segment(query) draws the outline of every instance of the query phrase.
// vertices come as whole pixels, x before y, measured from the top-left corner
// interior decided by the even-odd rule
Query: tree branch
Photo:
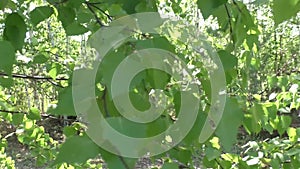
[[[27,112],[17,111],[4,110],[0,110],[0,112],[8,113],[15,114],[29,114]]]
[[[48,80],[52,80],[54,79],[50,77],[38,76],[23,75],[15,74],[9,75],[5,73],[1,72],[0,71],[0,76],[3,76],[10,77],[10,76],[14,78],[28,79],[35,80],[45,80],[50,81]],[[64,78],[58,78],[54,80],[61,81],[66,81],[70,79]]]

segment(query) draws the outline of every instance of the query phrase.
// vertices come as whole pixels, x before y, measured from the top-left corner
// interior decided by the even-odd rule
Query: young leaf
[[[17,13],[10,13],[5,20],[5,27],[3,36],[4,40],[10,41],[16,50],[21,50],[24,44],[24,40],[26,35],[26,25],[23,18]]]
[[[48,18],[52,15],[54,11],[52,7],[48,6],[39,6],[41,7],[36,7],[34,10],[29,13],[30,18],[33,25],[34,26],[38,25],[41,21],[43,21]]]

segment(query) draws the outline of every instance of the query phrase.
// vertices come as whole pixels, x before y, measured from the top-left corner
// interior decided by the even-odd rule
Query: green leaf
[[[300,154],[300,152],[299,145],[298,147],[289,149],[286,153],[286,155],[291,156],[298,154]]]
[[[86,23],[91,22],[92,19],[94,19],[94,17],[92,13],[87,12],[83,11],[84,12],[78,12],[77,15],[77,22],[80,23]]]
[[[0,3],[0,10],[3,10],[6,6],[8,4],[8,0],[1,0]]]
[[[99,154],[100,153],[100,149],[88,136],[84,135],[85,136],[75,136],[67,138],[67,139],[62,145],[60,149],[56,159],[55,158],[54,165],[59,164],[64,162],[72,164],[77,163],[83,163],[87,161],[88,159],[93,158]]]
[[[136,123],[129,120],[125,118],[121,117],[111,117],[107,118],[107,121],[111,127],[112,127],[119,132],[127,136],[132,137],[142,138],[147,137],[147,125],[139,123]]]
[[[39,54],[35,56],[34,55],[33,63],[37,64],[41,64],[46,63],[49,59],[49,57],[43,54]]]
[[[261,119],[265,118],[264,117],[264,111],[261,105],[256,103],[255,103],[253,107],[252,106],[250,110],[250,114],[245,114],[245,118],[244,119],[243,124],[246,130],[250,133],[256,133],[256,134],[260,132],[261,130]]]
[[[1,59],[0,66],[0,70],[3,70],[5,73],[10,74],[12,73],[12,67],[15,61],[15,53],[14,48],[11,44],[10,42],[6,41],[0,41],[0,61]]]
[[[63,130],[63,134],[67,137],[69,137],[74,136],[77,132],[78,131],[74,128],[76,127],[70,126],[65,126]]]
[[[129,158],[118,156],[109,152],[106,151],[102,149],[100,149],[101,155],[107,164],[108,164],[108,168],[113,169],[129,169],[134,168],[135,164],[137,160],[138,159]]]
[[[117,16],[121,16],[126,15],[126,11],[124,11],[124,10],[120,4],[112,4],[111,7],[110,5],[108,10],[110,15],[115,17]]]
[[[28,115],[27,116],[29,119],[34,120],[40,120],[41,118],[40,111],[36,108],[32,107],[34,108],[31,108]]]
[[[140,93],[130,92],[129,95],[132,105],[138,110],[141,111],[145,111],[149,109],[151,105],[150,104],[148,99],[149,99],[148,95],[144,96],[146,95],[141,95]]]
[[[148,68],[147,73],[146,81],[150,83],[151,87],[157,89],[165,89],[166,85],[170,82],[170,78],[171,76],[165,72],[161,70],[153,69],[149,69]]]
[[[220,50],[219,52],[218,50],[218,54],[222,63],[224,71],[225,71],[226,78],[227,84],[230,84],[232,81],[232,79],[235,79],[237,75],[235,68],[236,66],[237,68],[238,60],[235,56],[228,52],[224,50]]]
[[[220,150],[217,149],[212,147],[207,147],[205,150],[205,157],[210,161],[219,157],[221,154]]]
[[[292,120],[290,116],[285,115],[281,115],[280,117],[280,121],[279,125],[277,129],[279,134],[281,135],[288,129],[291,124]]]
[[[177,163],[164,163],[164,164],[161,169],[178,169],[179,167]]]
[[[243,112],[241,108],[239,106],[237,99],[231,98],[227,98],[225,107],[222,118],[216,130],[216,134],[220,139],[220,141],[226,151],[230,151],[232,145],[236,142],[236,138],[238,131],[239,126],[242,124],[243,116]]]
[[[20,125],[23,121],[24,118],[24,114],[22,113],[15,113],[17,114],[13,114],[12,117],[12,124],[15,125]]]
[[[287,133],[291,142],[297,142],[298,138],[297,134],[297,130],[294,128],[291,127],[287,129]]]
[[[154,1],[143,1],[141,2],[135,6],[135,10],[137,13],[142,12],[156,12],[157,10],[156,2]]]
[[[134,0],[136,1],[128,0],[116,0],[121,4],[123,4],[122,8],[129,14],[132,14],[136,12],[135,9],[136,5],[143,0]]]
[[[200,135],[200,131],[201,132],[204,125],[205,121],[207,117],[207,113],[204,112],[199,109],[199,110],[196,121],[195,122],[192,128],[184,139],[183,141],[188,145],[192,145],[194,143],[198,142],[198,139]]]
[[[168,129],[171,124],[172,126],[172,124],[169,118],[167,117],[161,117],[149,123],[147,123],[146,127],[146,131],[147,137],[150,137],[158,135],[158,134],[162,133]]]
[[[179,147],[175,149],[171,149],[168,153],[172,158],[176,159],[182,163],[186,164],[190,161],[192,160],[192,152],[188,149],[186,149],[182,147]]]
[[[89,31],[87,28],[79,23],[78,23],[75,22],[71,24],[66,27],[65,28],[66,33],[68,36],[79,35],[83,34]]]
[[[272,8],[274,17],[275,25],[278,25],[282,22],[289,19],[297,14],[300,10],[300,0],[274,0],[274,3]]]
[[[14,82],[13,78],[7,77],[9,78],[4,77],[0,77],[0,85],[4,87],[9,88],[13,86]]]
[[[200,9],[202,14],[204,18],[205,19],[206,19],[212,14],[215,9],[224,4],[227,3],[227,0],[197,0],[197,4],[199,9]]]
[[[39,6],[41,7],[36,7],[34,10],[29,13],[29,16],[33,25],[34,26],[38,25],[41,21],[43,21],[51,16],[54,12],[53,8],[49,6]]]
[[[169,51],[173,53],[175,53],[175,47],[164,37],[158,36],[154,36],[154,38],[145,40],[138,41],[136,44],[136,48],[140,50],[142,49],[153,48],[157,48]]]
[[[24,44],[24,40],[26,36],[26,25],[23,18],[17,13],[12,13],[8,15],[5,20],[5,27],[3,36],[4,40],[10,41],[16,50],[21,50]]]
[[[75,20],[76,15],[74,10],[73,8],[65,7],[62,7],[58,8],[58,18],[61,22],[64,28],[66,29],[67,27],[68,26],[72,24]]]
[[[73,8],[77,9],[81,7],[82,3],[86,2],[84,1],[86,0],[68,0],[67,2],[67,6]]]
[[[95,81],[101,81],[102,84],[107,86],[109,92],[110,90],[112,77],[117,67],[125,57],[125,51],[121,49],[116,52],[114,51],[107,54],[103,59],[100,64],[97,74],[97,80]],[[111,99],[110,92],[109,94],[109,95]]]
[[[69,86],[63,90],[64,91],[59,92],[58,101],[57,107],[55,109],[51,109],[50,108],[49,113],[57,115],[64,115],[71,116],[75,116],[76,114],[73,103],[72,91],[72,87],[70,86]]]
[[[218,54],[222,63],[224,70],[226,71],[234,69],[234,67],[236,67],[238,63],[238,59],[235,56],[228,52],[224,50],[220,50],[219,52],[218,50]]]
[[[53,63],[51,66],[51,68],[48,73],[51,78],[56,79],[57,75],[59,74],[61,69],[61,65],[57,63]]]
[[[213,160],[209,161],[207,157],[204,157],[203,160],[203,165],[208,168],[218,168],[219,166],[216,161],[217,160]]]

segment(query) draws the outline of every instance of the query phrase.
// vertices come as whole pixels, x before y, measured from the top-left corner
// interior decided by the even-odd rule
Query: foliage
[[[89,47],[88,39],[101,29],[109,28],[112,21],[130,14],[145,12],[157,12],[174,15],[188,23],[191,27],[179,25],[166,25],[169,31],[158,35],[137,32],[125,43],[110,51],[100,64],[95,83],[96,100],[99,108],[111,126],[118,131],[131,137],[151,137],[164,131],[176,122],[180,108],[181,101],[180,88],[177,81],[168,74],[155,69],[148,69],[137,74],[130,84],[130,98],[133,105],[138,111],[146,111],[151,105],[151,89],[160,89],[167,97],[168,107],[159,118],[152,122],[143,125],[130,122],[121,115],[113,100],[111,92],[111,83],[115,69],[127,56],[141,49],[156,48],[175,53],[185,62],[199,81],[201,107],[197,115],[196,122],[191,130],[181,142],[165,153],[152,157],[152,161],[160,157],[165,162],[160,168],[196,168],[197,158],[200,162],[199,166],[206,168],[300,168],[300,119],[300,72],[299,65],[300,31],[299,0],[248,1],[224,0],[151,0],[147,1],[111,0],[18,0],[0,0],[0,122],[5,121],[11,125],[19,143],[28,146],[37,166],[56,168],[102,168],[104,164],[95,164],[91,161],[96,158],[102,158],[109,168],[134,168],[138,159],[124,157],[113,154],[98,146],[86,133],[88,124],[82,119],[66,124],[62,132],[65,138],[59,141],[54,139],[41,123],[50,118],[58,119],[61,117],[76,116],[73,100],[72,85],[72,76],[75,71],[89,70],[95,59],[99,59],[94,50]],[[170,36],[178,31],[189,34],[193,33],[192,26],[201,30],[218,54],[225,72],[227,89],[227,98],[222,119],[210,139],[203,143],[199,143],[198,139],[205,120],[212,105],[210,76],[202,59],[202,55],[189,48],[186,43]],[[8,135],[2,137],[0,132],[0,168],[14,168],[15,160],[7,154]],[[172,142],[172,138],[166,138],[165,142]],[[193,39],[186,39],[187,43]]]

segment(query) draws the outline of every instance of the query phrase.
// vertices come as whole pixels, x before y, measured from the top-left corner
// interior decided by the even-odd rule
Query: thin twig
[[[55,86],[62,88],[63,88],[65,87],[49,79],[47,79],[47,81]]]
[[[17,111],[4,110],[0,110],[0,112],[8,113],[15,114],[29,114],[27,112]]]
[[[5,73],[1,72],[0,71],[0,76],[4,76],[16,78],[26,79],[39,80],[48,80],[46,81],[51,80],[53,80],[53,78],[49,77],[39,76],[35,76],[25,75],[15,74],[9,75]],[[57,78],[54,80],[61,81],[66,81],[70,79],[65,78]]]
[[[90,4],[86,2],[85,3],[90,11],[92,12],[95,18],[97,23],[102,27],[104,26],[104,25],[99,18],[94,10],[92,9],[91,4]]]
[[[228,18],[229,24],[230,29],[229,27],[230,31],[230,35],[232,39],[233,43],[235,43],[235,41],[233,35],[233,31],[231,19],[231,14],[230,16],[229,10],[227,6],[227,4],[224,4]]]
[[[113,20],[112,16],[111,16],[108,14],[103,10],[97,6],[95,5],[98,5],[93,3],[87,2],[85,2],[86,4],[91,6],[97,9],[102,13],[111,21]]]

